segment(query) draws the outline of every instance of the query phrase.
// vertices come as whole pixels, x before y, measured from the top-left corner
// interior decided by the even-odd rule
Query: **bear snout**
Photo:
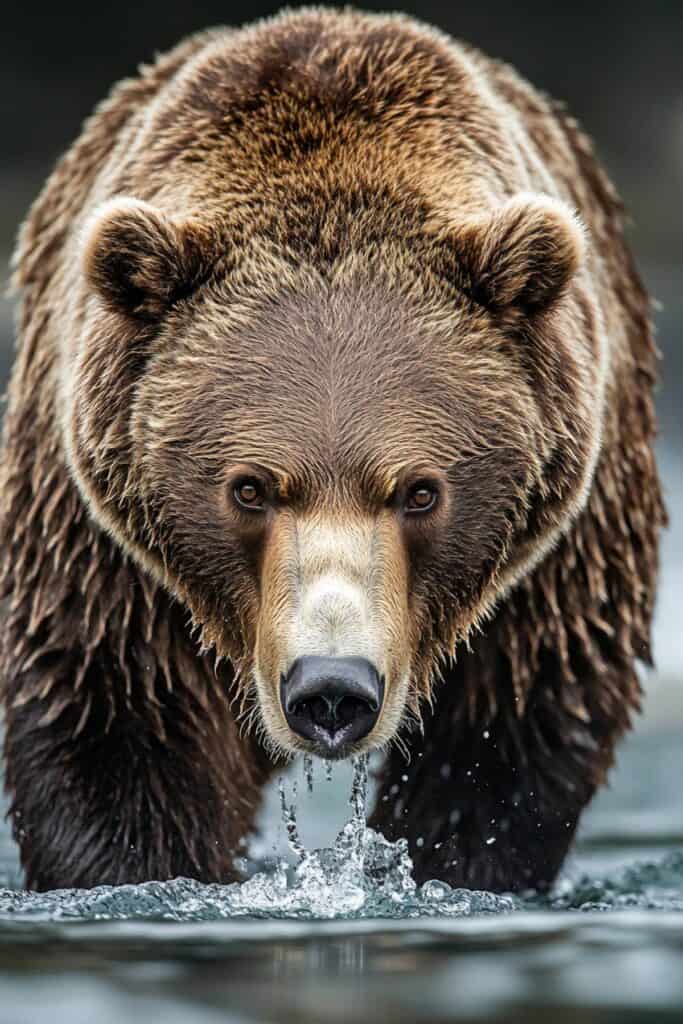
[[[343,515],[326,509],[307,514],[280,513],[271,525],[260,580],[260,604],[254,656],[254,675],[261,718],[267,735],[281,752],[306,751],[334,760],[371,747],[383,747],[391,741],[404,715],[412,655],[407,570],[400,529],[393,515],[360,515],[349,506]]]

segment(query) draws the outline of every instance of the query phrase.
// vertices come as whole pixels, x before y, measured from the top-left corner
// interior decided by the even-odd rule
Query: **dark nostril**
[[[314,721],[332,723],[347,724],[355,718],[368,712],[373,713],[377,711],[377,705],[361,699],[350,696],[337,696],[333,698],[322,696],[299,702],[293,709],[294,715],[307,715]]]
[[[336,658],[308,656],[296,660],[287,675],[281,679],[281,700],[286,719],[293,731],[316,744],[323,756],[343,756],[343,751],[349,744],[362,738],[370,732],[378,719],[383,697],[384,684],[374,666],[365,659],[356,657]]]

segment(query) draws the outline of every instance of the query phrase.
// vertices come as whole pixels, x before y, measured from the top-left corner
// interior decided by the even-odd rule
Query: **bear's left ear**
[[[511,198],[490,214],[477,217],[457,230],[455,236],[458,258],[470,282],[472,298],[480,304],[497,311],[515,308],[527,313],[539,312],[552,304],[562,293],[582,262],[585,252],[585,239],[583,226],[571,209],[559,200],[539,195],[522,193]]]
[[[201,230],[194,222],[175,220],[147,202],[130,198],[120,197],[107,202],[97,210],[86,225],[83,238],[83,266],[86,278],[109,308],[119,313],[148,321],[159,320],[176,300],[191,291],[207,272],[211,262],[211,257]]]

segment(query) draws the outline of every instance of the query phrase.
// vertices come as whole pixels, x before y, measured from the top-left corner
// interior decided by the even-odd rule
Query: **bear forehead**
[[[321,280],[315,287],[309,280],[308,287],[247,301],[228,301],[214,291],[175,324],[150,370],[140,396],[142,420],[155,435],[154,450],[180,452],[215,474],[231,462],[255,462],[289,477],[374,478],[380,487],[392,487],[402,470],[420,467],[446,470],[456,459],[508,447],[528,451],[530,397],[513,359],[500,353],[505,340],[495,335],[484,316],[474,314],[465,307],[430,305],[375,285],[335,287]]]

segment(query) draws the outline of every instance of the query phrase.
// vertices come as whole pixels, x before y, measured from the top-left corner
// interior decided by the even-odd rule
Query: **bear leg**
[[[435,877],[455,887],[501,891],[545,890],[553,883],[572,841],[581,812],[603,781],[612,762],[614,747],[629,723],[629,714],[636,703],[637,680],[626,666],[605,667],[600,680],[584,676],[583,701],[573,704],[566,685],[563,690],[548,660],[521,713],[503,669],[497,690],[495,711],[487,701],[468,702],[467,666],[478,663],[475,653],[463,657],[452,678],[445,678],[436,697],[434,710],[423,716],[424,732],[407,737],[410,759],[396,749],[391,751],[382,772],[377,802],[370,824],[391,839],[407,837],[419,883]],[[598,696],[620,691],[623,698],[606,707]]]
[[[59,649],[36,651],[34,637],[28,659],[6,659],[4,677],[6,784],[10,797],[10,814],[29,888],[40,890],[140,882],[186,875],[206,882],[226,882],[236,878],[234,859],[244,853],[243,843],[252,828],[263,784],[272,767],[262,748],[241,736],[230,706],[232,678],[224,666],[219,670],[198,654],[187,632],[184,611],[159,592],[144,607],[155,607],[155,624],[149,628],[141,623],[141,607],[127,608],[121,620],[134,625],[122,642],[117,614],[112,610],[107,628],[86,656],[74,630]],[[126,590],[140,600],[141,588],[129,579]],[[97,631],[93,625],[82,634],[92,638]]]

